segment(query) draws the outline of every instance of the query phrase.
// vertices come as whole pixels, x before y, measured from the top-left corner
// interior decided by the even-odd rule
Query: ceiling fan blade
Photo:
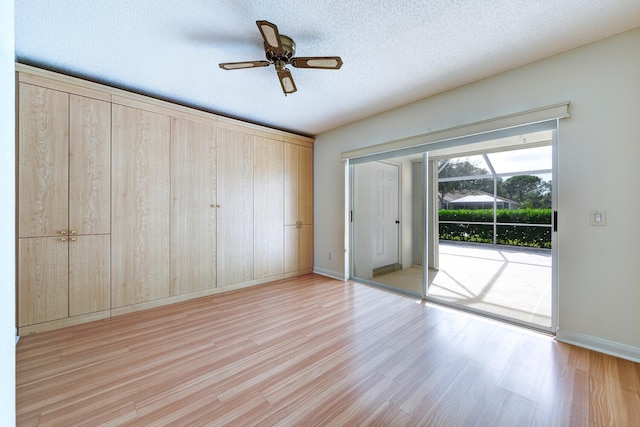
[[[283,91],[286,95],[290,93],[293,93],[297,91],[297,89],[291,74],[289,70],[284,68],[277,71],[278,77],[280,81]]]
[[[222,63],[218,64],[220,68],[227,70],[231,70],[248,68],[265,67],[271,64],[269,61],[248,61],[244,62]]]
[[[260,31],[265,43],[269,48],[271,50],[280,55],[284,54],[284,50],[281,43],[280,36],[278,29],[276,25],[267,21],[260,20],[255,22],[256,23]]]
[[[336,56],[331,57],[297,57],[291,58],[290,63],[293,66],[299,68],[306,68],[329,69],[340,69],[343,63],[340,57]]]

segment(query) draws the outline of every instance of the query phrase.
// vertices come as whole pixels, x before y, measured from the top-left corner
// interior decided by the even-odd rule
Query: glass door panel
[[[424,286],[421,257],[422,240],[416,240],[414,230],[416,223],[413,218],[415,200],[414,198],[412,158],[402,157],[353,165],[353,236],[353,277],[359,280],[392,291],[416,297],[422,297]],[[421,198],[419,211],[422,212],[424,198],[422,193],[418,193]],[[417,225],[423,228],[424,220]]]

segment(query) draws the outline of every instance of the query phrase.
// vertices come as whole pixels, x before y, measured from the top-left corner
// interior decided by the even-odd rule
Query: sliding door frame
[[[430,264],[437,268],[438,260],[434,241],[435,224],[431,218],[435,215],[432,211],[432,170],[429,160],[429,151],[466,145],[483,141],[551,129],[553,135],[552,146],[553,159],[552,174],[552,211],[557,212],[557,154],[559,119],[569,117],[568,108],[569,102],[529,112],[521,113],[436,132],[344,153],[345,173],[345,278],[361,280],[354,277],[354,255],[353,246],[354,238],[353,215],[354,208],[353,187],[354,164],[383,160],[405,155],[423,153],[425,189],[424,217],[426,224],[424,228],[423,263],[423,287],[422,298],[427,301],[433,301],[428,295],[428,277]],[[555,334],[558,324],[558,264],[556,224],[552,224],[552,292],[551,328],[541,328],[537,325],[522,322],[500,315],[491,316],[503,321]],[[526,118],[540,117],[549,116],[545,119],[526,123]],[[511,126],[501,128],[500,124],[511,123]],[[371,284],[380,285],[371,281],[363,280]],[[438,135],[445,138],[438,140]],[[484,128],[486,131],[477,131]]]

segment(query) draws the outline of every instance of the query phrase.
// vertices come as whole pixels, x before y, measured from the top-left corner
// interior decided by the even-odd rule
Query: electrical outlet
[[[330,250],[330,252],[328,252],[328,258],[331,262],[333,259],[333,254]]]

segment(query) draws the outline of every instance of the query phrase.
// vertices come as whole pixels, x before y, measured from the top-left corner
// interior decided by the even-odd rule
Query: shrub
[[[498,209],[496,213],[497,223],[524,224],[522,225],[497,225],[497,243],[502,245],[534,247],[539,248],[551,248],[551,227],[543,227],[529,226],[525,224],[551,224],[551,218],[552,212],[550,208],[540,208],[536,209]],[[486,243],[493,243],[493,209],[481,209],[473,210],[469,209],[447,210],[439,210],[439,221],[458,221],[463,223],[451,224],[440,224],[439,238],[443,240],[450,240]],[[465,224],[465,222],[485,222],[489,224]]]

